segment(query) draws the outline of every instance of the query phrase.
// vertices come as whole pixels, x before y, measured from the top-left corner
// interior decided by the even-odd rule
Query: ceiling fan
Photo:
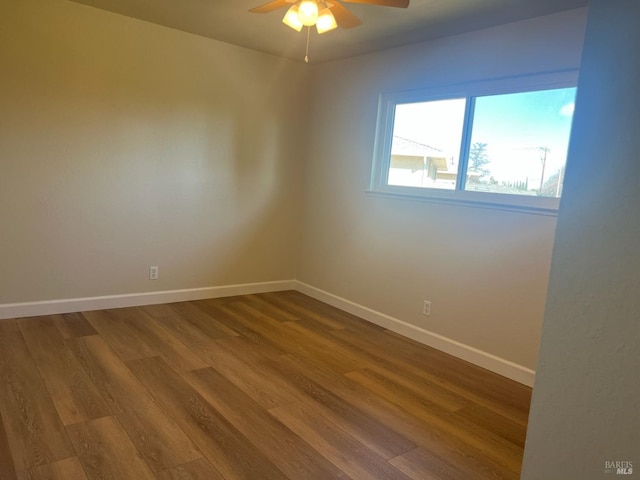
[[[289,8],[282,21],[288,26],[299,32],[303,26],[311,27],[315,25],[319,35],[339,27],[347,29],[361,25],[362,21],[352,13],[338,0],[273,0],[265,4],[251,9],[251,13],[268,13],[285,7]],[[409,7],[409,0],[342,0],[346,2],[403,8]]]

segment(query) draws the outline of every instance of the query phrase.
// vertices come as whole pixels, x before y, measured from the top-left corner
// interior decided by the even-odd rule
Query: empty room
[[[352,479],[357,480],[596,480],[637,475],[640,468],[640,215],[640,95],[640,1],[627,0],[0,0],[0,480]]]

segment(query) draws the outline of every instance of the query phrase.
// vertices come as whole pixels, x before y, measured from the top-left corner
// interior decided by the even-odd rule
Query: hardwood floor
[[[281,292],[221,299],[0,321],[0,479],[99,480],[277,479],[432,480],[519,479],[531,389],[400,336],[296,292]]]

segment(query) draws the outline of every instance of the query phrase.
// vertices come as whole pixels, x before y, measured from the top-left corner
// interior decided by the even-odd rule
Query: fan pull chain
[[[310,32],[311,26],[307,27],[307,35],[306,46],[305,59],[304,57],[305,63],[307,63],[309,62],[308,52],[309,54],[309,48]]]

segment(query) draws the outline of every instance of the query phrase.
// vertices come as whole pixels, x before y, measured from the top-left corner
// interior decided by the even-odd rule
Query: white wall
[[[523,480],[637,478],[640,471],[640,216],[639,212],[640,198],[640,97],[637,92],[640,81],[640,3],[635,0],[591,0],[569,158],[557,229],[538,371],[535,385],[523,466]],[[632,462],[633,473],[625,476],[605,472],[607,462]]]
[[[366,196],[369,183],[379,93],[467,81],[579,67],[586,11],[582,9],[444,39],[315,66],[305,193],[303,239],[297,279],[337,296],[530,369],[535,369],[555,225],[555,217]],[[423,299],[432,300],[432,317],[424,317],[421,312]]]
[[[0,9],[0,304],[178,289],[291,279],[295,277],[299,219],[299,170],[304,142],[305,81],[307,70],[304,65],[61,0],[1,0]],[[160,281],[148,281],[148,266],[160,266]]]

